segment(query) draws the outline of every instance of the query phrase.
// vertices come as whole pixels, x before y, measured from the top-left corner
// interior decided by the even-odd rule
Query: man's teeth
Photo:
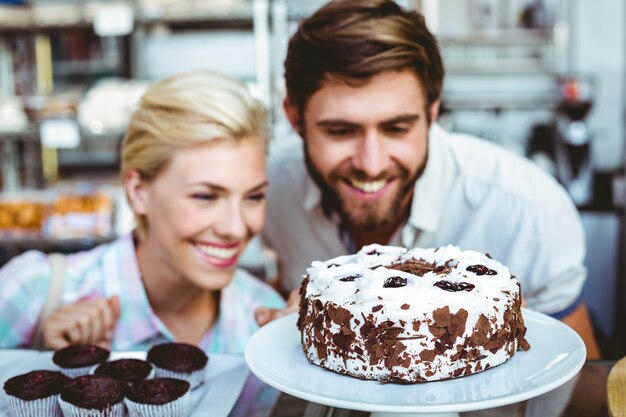
[[[212,246],[204,245],[195,245],[199,250],[205,254],[212,257],[222,259],[230,259],[236,256],[239,251],[239,247],[228,248],[224,248]]]
[[[355,188],[367,193],[372,193],[376,192],[380,190],[385,186],[386,182],[385,180],[371,181],[368,182],[356,180],[351,180],[351,185]]]

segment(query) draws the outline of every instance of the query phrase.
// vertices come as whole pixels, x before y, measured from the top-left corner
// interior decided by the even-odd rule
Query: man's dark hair
[[[311,16],[301,22],[297,31],[290,40],[285,65],[285,74],[288,99],[302,115],[309,99],[328,79],[339,78],[350,84],[365,83],[374,75],[391,70],[412,69],[418,77],[426,93],[426,100],[428,107],[441,96],[444,70],[436,39],[427,29],[422,15],[416,11],[406,10],[390,0],[336,0],[328,3]]]

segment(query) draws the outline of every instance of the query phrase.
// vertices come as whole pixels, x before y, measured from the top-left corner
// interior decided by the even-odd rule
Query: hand
[[[283,309],[269,309],[265,307],[259,307],[255,312],[255,318],[260,327],[278,318],[298,311],[300,300],[299,288],[297,288],[291,292],[287,300],[287,307]]]
[[[51,349],[59,349],[71,344],[86,343],[95,344],[106,348],[110,346],[115,327],[120,314],[119,299],[117,295],[106,299],[102,299],[86,301],[80,301],[74,304],[61,306],[44,322],[43,330],[44,347]]]

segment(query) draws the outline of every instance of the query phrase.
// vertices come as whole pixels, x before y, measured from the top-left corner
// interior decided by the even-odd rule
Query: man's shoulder
[[[272,145],[268,161],[267,173],[269,182],[268,195],[268,203],[271,207],[275,203],[294,200],[301,201],[309,190],[309,184],[310,180],[304,159],[304,154],[302,141],[290,138]]]
[[[448,133],[437,138],[452,158],[459,173],[459,178],[470,186],[487,189],[500,192],[509,196],[544,205],[551,201],[567,198],[565,190],[551,174],[547,172],[525,157],[492,142],[471,135],[455,133]],[[555,198],[546,200],[546,194]]]
[[[289,138],[275,143],[271,144],[268,160],[268,174],[270,181],[278,182],[295,177],[300,178],[306,175],[306,169],[304,161],[303,141],[293,138]]]

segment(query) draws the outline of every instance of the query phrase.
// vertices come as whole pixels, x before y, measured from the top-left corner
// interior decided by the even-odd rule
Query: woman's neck
[[[198,344],[209,329],[213,327],[218,317],[219,303],[219,293],[199,288],[193,285],[176,271],[159,256],[155,254],[148,241],[137,242],[136,251],[138,263],[146,293],[151,307],[154,312],[173,334],[177,341]]]

